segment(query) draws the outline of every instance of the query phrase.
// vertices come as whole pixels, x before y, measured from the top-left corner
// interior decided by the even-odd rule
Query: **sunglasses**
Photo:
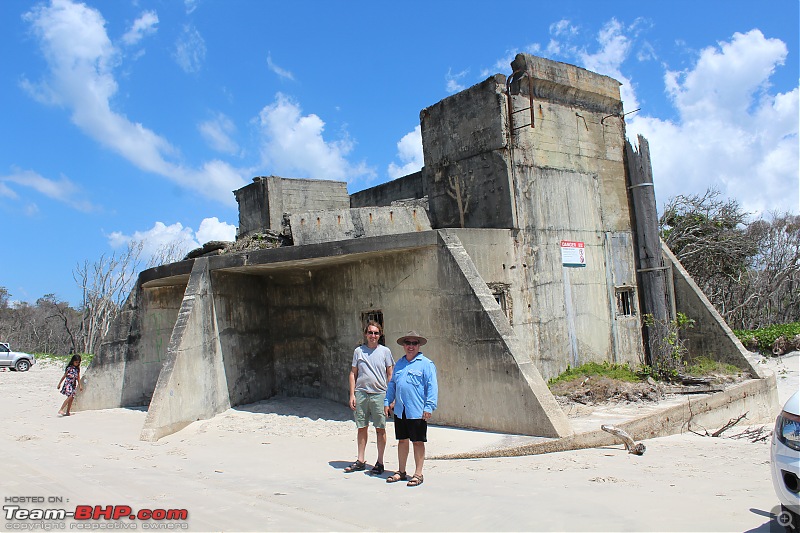
[[[417,341],[404,341],[404,343],[402,344],[407,345],[414,346],[419,345],[419,342]]]
[[[380,332],[372,331],[368,331],[367,330],[366,335],[380,335]]]

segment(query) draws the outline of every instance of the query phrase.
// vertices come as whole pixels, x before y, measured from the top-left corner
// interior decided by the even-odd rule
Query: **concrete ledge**
[[[719,428],[732,418],[748,412],[748,423],[771,423],[779,409],[775,375],[770,373],[766,378],[745,381],[727,390],[697,399],[689,398],[682,404],[616,425],[627,432],[637,441],[683,433],[689,431],[701,431]],[[622,444],[617,438],[599,428],[602,423],[598,421],[598,430],[521,446],[479,452],[443,455],[428,458],[436,460],[525,456]]]
[[[425,209],[396,206],[392,207],[366,207],[320,212],[305,212],[290,215],[293,237],[295,246],[375,236],[409,233],[432,230]]]

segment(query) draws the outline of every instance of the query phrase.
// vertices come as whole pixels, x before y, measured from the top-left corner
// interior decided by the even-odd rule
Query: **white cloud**
[[[156,26],[159,21],[156,11],[146,11],[137,19],[134,22],[130,29],[121,37],[124,44],[131,46],[136,44],[147,35],[154,34],[157,30]]]
[[[114,248],[119,248],[127,244],[132,241],[143,241],[143,253],[148,256],[152,256],[165,246],[175,243],[180,243],[186,246],[187,250],[200,246],[195,239],[192,229],[188,227],[184,227],[181,223],[177,222],[168,226],[158,220],[151,229],[143,231],[136,231],[131,235],[126,235],[120,232],[112,232],[108,237],[110,245]]]
[[[294,81],[294,77],[293,73],[276,65],[273,61],[270,53],[267,58],[267,64],[269,69],[280,77],[283,78]]]
[[[185,25],[182,33],[176,42],[173,57],[184,72],[189,73],[194,73],[199,72],[205,59],[206,51],[205,41],[197,29],[190,25]]]
[[[198,128],[201,134],[211,148],[217,151],[230,154],[235,154],[239,152],[239,146],[230,136],[236,132],[236,127],[231,119],[222,113],[218,113],[215,117],[199,124]]]
[[[397,157],[401,160],[401,165],[396,165],[393,161],[388,168],[388,174],[391,179],[395,179],[418,171],[424,166],[424,162],[421,133],[421,126],[417,125],[414,130],[404,135],[397,144],[398,150]]]
[[[161,263],[165,260],[171,261],[180,259],[193,249],[198,248],[203,244],[212,240],[235,241],[236,226],[219,221],[217,217],[210,217],[202,220],[196,233],[189,227],[185,227],[179,222],[167,225],[160,221],[155,222],[152,228],[142,231],[138,230],[129,235],[118,231],[113,232],[107,236],[109,244],[113,249],[120,249],[132,242],[142,242],[141,260],[147,264]]]
[[[211,241],[234,241],[236,236],[236,226],[224,222],[220,222],[217,217],[205,218],[201,223],[199,228],[196,233],[196,240],[200,243],[205,243]]]
[[[70,109],[72,122],[87,135],[120,155],[140,169],[163,176],[187,188],[230,205],[235,202],[229,191],[243,186],[246,182],[237,170],[222,162],[214,161],[206,163],[199,169],[186,168],[169,160],[176,157],[178,152],[168,141],[143,125],[129,120],[126,116],[112,108],[112,102],[119,88],[113,72],[121,55],[108,38],[103,17],[98,11],[69,0],[53,0],[51,6],[37,6],[25,15],[39,41],[49,68],[49,75],[38,84],[24,80],[23,85],[37,100],[52,105],[60,105]]]
[[[482,69],[480,72],[481,79],[484,79],[491,75],[498,73],[504,73],[507,75],[511,75],[511,70],[510,65],[511,63],[519,52],[517,49],[507,50],[504,56],[496,61],[491,67]],[[533,45],[527,50],[527,52],[535,55],[540,53],[538,45]]]
[[[194,12],[197,7],[199,0],[184,0],[184,3],[186,14],[190,14]]]
[[[597,38],[600,47],[597,52],[593,53],[582,50],[577,53],[577,57],[584,68],[613,78],[622,83],[620,90],[624,108],[626,112],[640,108],[635,92],[635,87],[632,81],[622,73],[622,64],[629,57],[632,46],[631,40],[626,33],[631,28],[625,28],[617,19],[611,18],[600,31]]]
[[[186,171],[179,181],[197,188],[206,196],[228,205],[235,205],[235,198],[231,192],[246,185],[240,170],[221,160],[212,160],[207,162],[198,170]]]
[[[665,67],[664,89],[677,112],[678,119],[668,120],[640,113],[626,116],[626,132],[635,145],[637,134],[642,134],[649,141],[658,205],[679,194],[697,194],[715,186],[725,197],[734,198],[747,210],[756,214],[771,210],[800,212],[798,173],[800,158],[798,154],[798,87],[781,94],[770,90],[770,77],[785,61],[787,54],[786,44],[777,39],[769,39],[756,29],[744,34],[736,33],[727,41],[700,51],[695,64],[685,71],[672,71]],[[551,37],[562,40],[556,46],[562,56],[585,68],[614,78],[622,83],[620,90],[626,113],[639,107],[635,81],[624,74],[628,60],[649,61],[660,56],[650,42],[642,42],[642,35],[648,28],[647,20],[639,19],[627,27],[612,17],[597,34],[597,49],[591,51],[575,44],[573,37],[578,31],[563,32],[565,24],[559,22],[551,28]]]
[[[0,178],[0,196],[9,198],[13,199],[17,199],[18,197],[17,193],[4,184]]]
[[[702,50],[694,67],[683,72],[665,72],[665,85],[680,118],[675,122],[639,115],[629,121],[627,130],[632,139],[639,132],[649,140],[657,196],[662,203],[674,195],[700,193],[710,186],[717,187],[724,197],[736,198],[746,210],[759,214],[772,210],[800,212],[798,200],[798,123],[800,90],[796,88],[787,93],[769,94],[769,80],[776,68],[784,63],[787,53],[786,45],[778,39],[768,39],[757,29],[744,34],[735,33],[730,41]]]
[[[470,71],[467,69],[454,74],[452,73],[452,69],[448,69],[448,71],[445,77],[446,81],[446,90],[451,93],[455,93],[464,90],[466,87],[461,81]]]
[[[346,158],[353,151],[354,143],[346,134],[336,141],[326,141],[323,136],[325,124],[316,114],[303,115],[300,106],[288,96],[278,93],[274,103],[263,108],[259,115],[259,123],[263,139],[261,150],[263,165],[270,168],[269,172],[286,177],[303,177],[347,181],[359,178],[373,179],[375,172],[364,163],[352,164]]]
[[[87,212],[96,209],[90,202],[83,197],[83,193],[77,185],[67,178],[62,176],[60,180],[56,181],[45,178],[34,171],[16,171],[12,174],[0,177],[0,196],[7,190],[9,196],[14,198],[18,195],[8,187],[7,183],[12,183],[33,189],[43,195],[68,205],[80,211]]]

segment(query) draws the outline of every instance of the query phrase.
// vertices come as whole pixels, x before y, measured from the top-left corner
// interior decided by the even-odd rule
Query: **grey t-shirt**
[[[353,357],[352,367],[356,367],[358,371],[355,390],[370,393],[384,393],[387,388],[386,369],[394,365],[391,351],[386,347],[382,345],[378,345],[374,350],[370,349],[365,345],[361,345],[355,349]]]

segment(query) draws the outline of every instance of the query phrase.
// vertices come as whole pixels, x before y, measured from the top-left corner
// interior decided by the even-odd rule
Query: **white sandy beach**
[[[279,398],[230,410],[210,420],[200,421],[155,443],[139,441],[145,410],[126,409],[80,412],[65,418],[55,414],[64,399],[55,388],[64,368],[37,364],[28,373],[0,372],[2,468],[0,472],[0,494],[6,506],[73,509],[77,506],[129,506],[133,509],[187,509],[188,520],[170,524],[194,531],[348,531],[352,530],[429,531],[770,531],[770,515],[778,505],[770,480],[768,443],[728,438],[713,438],[687,434],[645,441],[647,452],[642,456],[628,455],[623,445],[527,457],[425,462],[425,484],[416,488],[386,482],[363,473],[345,474],[341,470],[355,458],[355,427],[345,406],[318,400]],[[434,427],[429,430],[429,456],[519,444],[531,438]],[[107,526],[143,529],[153,521],[57,521],[7,520],[4,513],[3,528]],[[777,372],[781,404],[798,387],[798,352],[767,364]],[[390,472],[396,465],[396,445],[391,427],[386,463]],[[374,433],[371,429],[367,463],[375,460]],[[50,503],[24,502],[31,497],[56,500]],[[741,433],[736,427],[724,435]]]

